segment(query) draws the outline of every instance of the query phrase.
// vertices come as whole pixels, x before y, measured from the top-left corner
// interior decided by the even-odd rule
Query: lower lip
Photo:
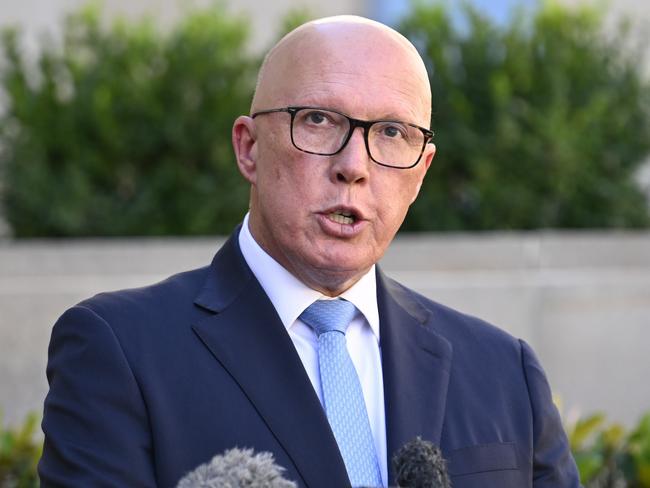
[[[328,214],[317,214],[319,224],[324,233],[330,236],[340,238],[351,238],[355,237],[361,233],[368,222],[363,220],[358,220],[351,224],[342,224],[331,220],[328,216]]]

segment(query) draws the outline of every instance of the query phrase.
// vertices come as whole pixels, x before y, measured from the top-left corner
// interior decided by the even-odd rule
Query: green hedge
[[[160,33],[150,22],[118,23],[103,29],[97,9],[86,9],[66,19],[63,50],[45,45],[36,67],[29,67],[20,50],[16,32],[5,32],[3,43],[7,61],[2,71],[3,84],[9,95],[9,113],[0,122],[3,151],[0,159],[5,171],[5,213],[16,236],[53,236],[228,233],[240,218],[248,200],[248,191],[236,169],[230,142],[232,120],[248,111],[258,60],[246,54],[247,27],[243,21],[226,17],[218,9],[192,12],[172,32]]]
[[[21,426],[14,428],[4,425],[4,420],[0,409],[0,488],[39,488],[39,482],[37,472],[37,465],[42,453],[42,441],[37,437],[38,425],[38,416],[32,412],[28,415]]]
[[[430,70],[433,98],[433,125],[439,150],[419,198],[412,209],[405,228],[412,230],[449,229],[509,229],[611,227],[638,227],[648,225],[648,204],[632,176],[650,152],[650,84],[639,67],[643,49],[634,50],[623,24],[606,38],[602,35],[604,13],[589,8],[571,9],[547,1],[533,16],[521,12],[502,28],[467,5],[462,11],[461,22],[452,19],[451,11],[443,6],[419,5],[399,29],[418,45]]]
[[[604,414],[595,414],[581,419],[567,428],[571,449],[577,464],[582,482],[586,488],[650,488],[650,411],[644,415],[636,426],[628,431],[619,424],[607,424]]]
[[[0,187],[3,211],[15,236],[166,235],[229,233],[247,207],[248,187],[237,172],[230,144],[231,123],[238,114],[247,113],[259,59],[248,50],[247,22],[225,15],[221,8],[189,12],[172,30],[162,32],[145,20],[104,25],[97,10],[86,9],[66,19],[63,46],[45,42],[36,62],[31,64],[21,49],[21,37],[17,31],[5,31],[0,44],[0,90],[6,97],[6,111],[0,114]],[[405,230],[518,229],[577,227],[641,227],[649,224],[647,201],[632,177],[650,150],[650,84],[641,76],[637,51],[631,50],[623,28],[607,39],[602,34],[602,15],[593,10],[570,10],[548,4],[529,16],[521,15],[500,27],[469,7],[453,17],[448,6],[419,5],[399,28],[419,46],[430,69],[434,103],[432,125],[438,150],[423,189],[404,226]],[[304,11],[285,18],[284,29],[305,17]]]

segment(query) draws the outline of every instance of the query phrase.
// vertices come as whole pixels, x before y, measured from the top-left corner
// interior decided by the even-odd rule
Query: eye
[[[401,124],[397,122],[380,122],[373,126],[374,131],[376,135],[384,139],[389,140],[396,140],[408,138],[408,131],[406,127]]]
[[[306,122],[316,125],[321,125],[326,122],[327,122],[328,118],[324,112],[320,111],[310,111],[305,113],[304,118]]]
[[[344,130],[347,125],[347,120],[344,116],[337,113],[322,109],[316,108],[310,108],[306,109],[301,109],[296,116],[295,123],[296,126],[312,131],[317,130]]]
[[[318,112],[312,112],[308,114],[308,116],[310,121],[317,124],[322,122],[326,119],[325,118],[323,114]]]
[[[382,132],[384,136],[391,138],[400,137],[401,133],[397,127],[391,126],[387,126],[383,128]]]

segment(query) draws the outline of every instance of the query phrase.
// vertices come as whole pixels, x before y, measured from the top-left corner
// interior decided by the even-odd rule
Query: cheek
[[[419,178],[415,177],[402,180],[394,178],[382,186],[381,191],[375,191],[378,218],[382,227],[382,233],[387,238],[391,238],[401,225],[407,213],[414,196],[416,194]]]
[[[324,179],[328,177],[322,172],[326,170],[325,160],[315,160],[309,155],[289,147],[288,149],[274,153],[269,160],[270,168],[270,175],[274,180],[271,184],[270,191],[274,191],[274,186],[282,188],[286,197],[294,199],[299,198],[306,204],[317,198],[321,191],[326,186]]]
[[[272,178],[279,182],[282,180],[283,176],[283,168],[281,164],[274,164],[272,168]]]
[[[405,179],[401,193],[402,198],[406,209],[414,202],[417,197],[425,175],[426,173],[426,167],[422,165],[417,167],[418,171],[408,175],[410,178]]]
[[[293,154],[288,154],[288,151],[269,152],[263,162],[258,179],[258,188],[263,212],[267,213],[272,212],[275,218],[282,221],[284,225],[296,224],[300,215],[312,207],[311,203],[318,199],[319,191],[318,176],[310,173],[309,169],[312,165]]]

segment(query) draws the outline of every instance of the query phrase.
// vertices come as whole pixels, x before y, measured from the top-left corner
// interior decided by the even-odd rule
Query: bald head
[[[311,96],[331,95],[336,97],[336,84],[340,82],[351,88],[354,82],[372,76],[380,83],[382,79],[389,79],[412,97],[415,104],[411,109],[419,124],[428,125],[430,116],[431,98],[429,81],[425,66],[415,47],[401,34],[383,24],[359,16],[337,16],[317,20],[306,23],[287,34],[268,53],[260,70],[255,95],[252,103],[251,112],[279,106],[309,104]],[[296,100],[295,95],[302,88],[319,79],[324,83],[315,90],[329,93],[304,93],[305,100]],[[362,90],[371,88],[359,82],[357,89]]]
[[[382,24],[358,17],[345,16],[328,18],[307,23],[288,34],[269,53],[261,69],[251,115],[238,117],[233,126],[233,144],[241,173],[251,185],[249,228],[257,243],[282,266],[309,287],[333,297],[353,285],[381,258],[417,195],[435,152],[435,145],[427,143],[431,98],[428,77],[422,60],[411,43],[398,33]],[[408,160],[414,165],[400,168],[390,164]],[[379,162],[372,156],[373,152],[391,161]]]

